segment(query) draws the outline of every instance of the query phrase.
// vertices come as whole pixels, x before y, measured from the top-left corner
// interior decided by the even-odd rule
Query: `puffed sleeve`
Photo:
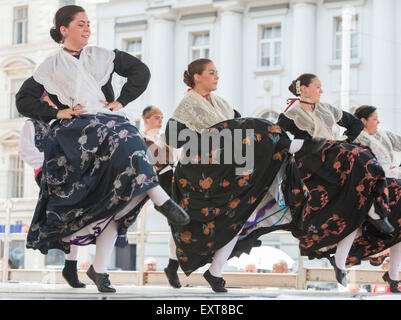
[[[386,130],[387,131],[384,131],[387,135],[390,140],[394,151],[400,152],[401,150],[401,136],[394,133]]]
[[[172,147],[173,148],[178,149],[182,147],[183,145],[189,141],[190,137],[186,137],[186,140],[182,141],[178,139],[179,135],[182,130],[190,130],[182,123],[172,119],[169,119],[169,120],[166,126],[165,133],[166,140],[166,144]],[[198,135],[199,134],[194,131],[193,130],[194,134]]]
[[[347,112],[343,111],[343,113],[342,117],[338,123],[337,124],[347,129],[344,133],[348,138],[350,141],[354,141],[359,135],[364,128],[364,125],[362,121],[353,115]]]
[[[42,121],[47,123],[54,119],[57,119],[58,110],[53,108],[45,101],[41,102],[40,99],[43,94],[45,90],[43,86],[34,80],[33,77],[29,77],[23,84],[18,92],[16,96],[16,105],[19,113],[26,117]]]
[[[120,102],[124,106],[137,98],[145,91],[150,80],[150,73],[149,69],[145,64],[135,57],[125,52],[117,50],[114,50],[115,54],[114,65],[114,71],[121,76],[127,78],[127,81],[122,88],[120,96],[116,100]]]
[[[283,130],[291,134],[297,139],[310,139],[312,138],[307,131],[301,130],[297,127],[294,121],[286,116],[285,115],[284,113],[281,113],[276,124],[280,126]]]

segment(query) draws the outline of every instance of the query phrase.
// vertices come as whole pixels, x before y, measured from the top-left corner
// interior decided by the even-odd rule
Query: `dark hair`
[[[163,113],[160,109],[153,105],[148,105],[150,106],[145,107],[142,112],[142,117],[143,119],[147,119],[151,117],[156,114],[163,114]]]
[[[296,85],[299,80],[299,86],[301,86],[303,85],[307,87],[309,86],[313,79],[317,78],[317,76],[313,74],[307,73],[304,74],[300,75],[297,79],[292,81],[292,82],[288,88],[290,92],[294,94],[296,96],[300,96],[300,93],[297,93]]]
[[[143,109],[142,116],[145,117],[148,112],[150,112],[153,106],[147,106],[147,107]]]
[[[372,113],[376,111],[376,107],[367,105],[364,105],[357,107],[354,113],[355,116],[360,119],[364,118],[364,119],[368,120],[368,119],[372,114]]]
[[[213,63],[213,61],[209,59],[202,58],[193,61],[190,63],[184,73],[183,78],[184,83],[189,87],[193,88],[195,85],[194,75],[197,74],[201,74],[205,70],[205,66],[210,63]]]
[[[62,43],[63,41],[63,35],[61,34],[60,27],[63,26],[68,27],[70,23],[74,18],[77,13],[81,12],[85,12],[85,11],[82,7],[74,5],[69,5],[67,6],[61,7],[56,13],[53,22],[54,22],[54,26],[50,29],[50,35],[55,42],[58,43]]]

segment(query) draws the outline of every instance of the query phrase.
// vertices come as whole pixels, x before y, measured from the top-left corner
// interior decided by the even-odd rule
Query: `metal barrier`
[[[290,274],[271,274],[258,273],[254,274],[246,273],[224,273],[224,277],[230,285],[234,286],[251,287],[280,287],[302,289],[307,289],[307,281],[336,283],[335,275],[332,268],[304,268],[303,258],[299,253],[298,264],[298,272]],[[40,281],[44,278],[50,279],[58,283],[63,283],[60,270],[17,270],[8,268],[9,250],[9,243],[13,240],[26,240],[26,233],[10,233],[10,223],[14,205],[18,203],[28,202],[36,199],[13,198],[0,200],[0,208],[2,203],[5,208],[6,220],[5,232],[0,234],[0,239],[4,244],[4,249],[2,275],[1,281],[6,282],[10,280],[19,281],[23,280],[36,281]],[[163,272],[144,272],[144,259],[145,245],[149,236],[168,236],[171,232],[146,232],[146,209],[139,216],[140,232],[128,232],[127,237],[137,237],[139,246],[139,271],[109,271],[111,280],[117,282],[128,284],[135,284],[141,286],[148,284],[166,284],[167,281]],[[349,278],[353,283],[360,284],[372,284],[383,283],[381,276],[383,271],[377,270],[370,270],[352,269],[348,271]],[[201,273],[196,272],[187,277],[180,271],[179,275],[181,283],[193,285],[200,284],[205,284]],[[275,231],[264,236],[290,235],[290,232],[283,231]],[[88,280],[84,271],[79,271],[79,274],[83,276],[84,282]]]

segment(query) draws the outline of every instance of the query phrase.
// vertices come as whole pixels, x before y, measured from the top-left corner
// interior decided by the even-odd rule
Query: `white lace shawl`
[[[33,75],[34,80],[43,85],[46,91],[51,94],[56,95],[60,102],[71,107],[80,104],[86,108],[87,113],[91,114],[95,114],[99,112],[124,115],[125,113],[120,111],[114,112],[107,109],[104,106],[99,100],[106,100],[101,87],[107,83],[114,68],[114,62],[115,55],[114,51],[98,47],[91,47],[85,46],[78,59],[67,53],[65,50],[61,49],[54,55],[47,58],[38,68]]]
[[[364,130],[359,134],[359,136],[353,141],[367,146],[371,148],[376,158],[383,168],[385,172],[387,177],[401,178],[401,169],[397,160],[395,156],[394,151],[401,151],[401,137],[389,131],[379,130],[375,135],[371,135]]]
[[[205,129],[210,127],[220,122],[234,118],[234,111],[224,99],[212,93],[210,94],[212,105],[203,97],[194,90],[190,90],[181,101],[173,114],[171,118],[186,125],[190,129],[200,133]]]
[[[294,121],[295,125],[301,130],[307,131],[313,138],[341,139],[340,128],[336,123],[341,120],[343,114],[342,110],[325,103],[317,103],[313,112],[305,110],[301,105],[299,101],[296,101],[289,110],[285,112],[285,116]]]

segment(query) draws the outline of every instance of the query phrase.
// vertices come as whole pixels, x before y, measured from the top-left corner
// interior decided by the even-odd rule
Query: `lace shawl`
[[[95,114],[99,112],[116,114],[119,112],[113,112],[105,108],[99,100],[106,100],[101,88],[107,83],[114,68],[114,62],[115,55],[114,51],[98,47],[88,47],[84,47],[78,59],[69,54],[62,49],[58,51],[55,55],[48,57],[38,68],[33,75],[34,80],[43,85],[46,91],[51,94],[56,95],[61,103],[71,107],[80,104],[86,107],[87,113]],[[123,111],[120,115],[124,115]]]
[[[354,141],[354,142],[362,144],[367,146],[371,148],[376,158],[385,171],[387,177],[401,178],[401,169],[397,160],[394,154],[394,151],[401,151],[401,137],[388,131],[379,131],[375,134],[371,135],[364,130],[360,134]]]
[[[220,122],[234,118],[234,111],[224,99],[212,93],[210,95],[212,101],[212,105],[204,98],[194,90],[192,90],[187,93],[173,113],[172,118],[173,119],[186,125],[190,129],[200,133],[205,129],[210,127]]]
[[[342,110],[325,103],[317,103],[313,112],[305,110],[301,105],[299,101],[296,101],[291,108],[284,113],[286,117],[294,121],[295,125],[301,130],[307,131],[312,138],[340,139],[340,128],[337,124],[342,118],[343,114]]]

